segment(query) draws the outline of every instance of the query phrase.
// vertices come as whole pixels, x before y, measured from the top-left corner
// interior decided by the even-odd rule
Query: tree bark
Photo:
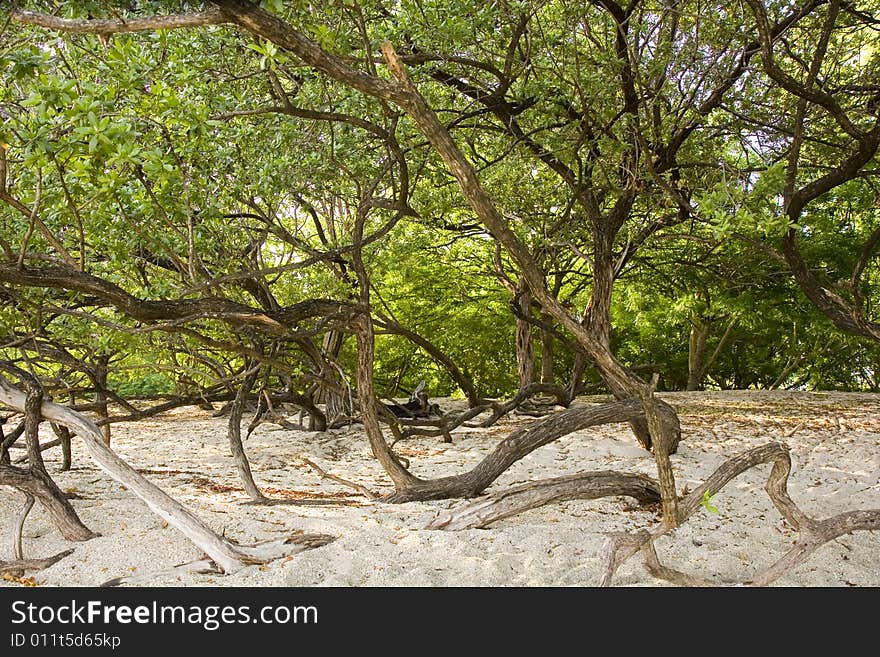
[[[250,391],[257,379],[259,372],[259,367],[251,364],[251,369],[245,376],[236,396],[231,405],[227,428],[227,436],[231,453],[244,488],[253,501],[259,502],[265,500],[265,498],[255,483],[241,438],[241,424],[247,398]]]
[[[101,430],[104,442],[108,446],[110,446],[111,434],[111,427],[109,422],[108,399],[106,394],[109,362],[109,356],[105,355],[99,355],[96,361],[94,369],[95,375],[94,382],[96,387],[95,400],[99,416],[104,422],[101,426]]]
[[[0,484],[14,487],[26,494],[32,495],[38,499],[47,512],[53,524],[66,540],[79,541],[89,540],[97,535],[82,523],[72,506],[61,491],[48,480],[39,474],[30,470],[9,465],[0,465]]]
[[[498,444],[495,449],[471,470],[462,474],[431,480],[414,479],[384,499],[389,502],[403,502],[419,500],[444,499],[454,497],[474,497],[480,494],[514,463],[536,449],[570,433],[597,425],[620,422],[629,422],[645,413],[640,399],[632,398],[603,404],[576,407],[555,413],[529,427],[514,432]]]
[[[765,489],[777,511],[800,535],[792,548],[776,562],[759,572],[747,585],[768,585],[792,567],[802,562],[820,546],[840,535],[857,530],[875,531],[880,529],[880,509],[846,512],[825,520],[817,521],[806,515],[791,499],[786,488],[791,469],[789,448],[781,443],[769,443],[741,453],[727,460],[708,477],[705,482],[678,502],[678,524],[682,523],[701,508],[706,497],[711,497],[737,476],[758,465],[769,462],[773,464]],[[650,531],[621,532],[610,535],[602,551],[603,570],[599,586],[609,586],[615,572],[627,559],[640,552],[644,555],[651,573],[679,584],[694,585],[699,580],[660,565],[652,545],[656,539],[671,532],[675,526],[665,523]]]
[[[552,332],[544,328],[541,333],[541,383],[552,385],[555,383],[554,365],[554,340]],[[549,322],[551,318],[542,312],[542,317],[544,321]]]
[[[456,530],[486,527],[495,522],[547,504],[577,499],[594,499],[613,496],[631,496],[643,504],[660,502],[659,484],[651,478],[640,474],[628,474],[609,471],[596,471],[533,482],[511,488],[462,505],[452,510],[442,512],[427,525],[426,529]]]
[[[686,387],[686,391],[695,391],[700,389],[705,368],[704,363],[707,339],[712,325],[709,321],[701,319],[696,319],[692,321],[689,337],[688,364],[688,377]]]
[[[71,440],[71,433],[67,427],[53,423],[53,429],[61,442],[62,452],[62,458],[61,471],[69,471],[72,465]]]
[[[535,355],[532,340],[532,325],[527,318],[531,318],[531,296],[525,284],[517,285],[516,293],[513,302],[516,306],[515,320],[516,328],[515,348],[520,390],[537,381]]]

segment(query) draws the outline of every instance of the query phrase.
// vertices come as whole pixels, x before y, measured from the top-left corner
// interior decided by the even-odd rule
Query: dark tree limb
[[[495,522],[547,504],[577,499],[593,499],[615,496],[630,496],[644,504],[660,502],[659,486],[656,481],[645,475],[620,473],[609,471],[594,471],[528,483],[499,492],[462,505],[455,509],[441,513],[427,525],[425,529],[438,529],[455,530],[486,527]]]
[[[51,424],[53,430],[61,444],[62,450],[62,458],[61,471],[69,471],[71,467],[72,454],[71,453],[71,432],[67,427],[56,423]]]
[[[260,502],[266,499],[255,483],[247,457],[243,447],[241,436],[241,424],[247,396],[257,379],[260,367],[255,365],[245,376],[234,400],[231,405],[227,428],[227,436],[231,453],[233,457],[240,479],[246,491],[253,501]]]
[[[430,480],[415,479],[413,483],[399,486],[398,490],[385,498],[386,502],[401,502],[458,497],[476,497],[514,463],[536,449],[572,432],[603,424],[622,422],[629,422],[632,418],[643,417],[642,405],[638,399],[630,398],[605,404],[577,407],[558,412],[526,428],[516,431],[498,444],[495,449],[471,470],[462,474]]]
[[[54,525],[67,540],[78,541],[88,540],[98,535],[86,527],[81,521],[71,505],[62,492],[48,483],[40,474],[27,469],[20,468],[10,465],[0,465],[0,485],[12,486],[26,495],[32,495],[37,498],[48,513]]]
[[[100,467],[150,506],[150,508],[179,530],[209,555],[225,573],[232,572],[251,562],[231,543],[217,534],[182,505],[146,479],[120,458],[105,444],[99,428],[87,418],[55,403],[43,401],[42,415],[51,421],[65,424],[83,438],[90,455]],[[24,410],[26,395],[8,383],[4,377],[0,377],[0,402],[19,411]],[[10,466],[4,466],[8,475]]]
[[[2,425],[0,425],[0,464],[10,464],[9,450],[23,434],[26,426],[22,420],[9,435],[3,436]]]
[[[474,407],[480,404],[481,400],[471,379],[465,375],[453,360],[437,346],[419,334],[405,327],[398,322],[384,315],[376,313],[376,324],[394,334],[400,335],[421,348],[446,370],[466,397],[470,406]]]
[[[17,488],[27,495],[32,495],[38,498],[49,513],[54,524],[66,539],[84,541],[97,536],[84,525],[71,504],[49,475],[41,455],[41,447],[39,441],[39,427],[43,418],[42,412],[43,396],[42,388],[35,377],[10,363],[0,361],[0,370],[12,373],[19,378],[25,390],[22,408],[15,410],[21,410],[25,413],[24,428],[29,468],[25,470],[8,465],[0,465],[0,482]]]
[[[25,571],[32,570],[42,570],[52,565],[67,556],[73,553],[74,549],[69,549],[50,557],[34,559],[24,559],[12,561],[0,561],[0,574],[6,573],[18,576]]]

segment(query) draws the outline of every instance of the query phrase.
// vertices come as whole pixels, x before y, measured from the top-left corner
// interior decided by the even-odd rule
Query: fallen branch
[[[376,500],[380,497],[366,487],[356,483],[328,473],[319,466],[310,460],[304,457],[299,458],[307,465],[312,468],[322,477],[353,488],[365,495],[369,499]]]
[[[19,577],[18,573],[30,570],[42,570],[52,565],[72,553],[74,549],[69,549],[50,557],[35,559],[23,559],[12,561],[0,561],[0,574],[8,573]]]
[[[547,504],[576,499],[594,499],[621,495],[633,497],[642,504],[660,502],[659,485],[647,475],[618,473],[610,471],[595,471],[580,474],[549,479],[514,487],[501,492],[483,497],[440,514],[427,525],[426,529],[456,530],[486,527],[492,523]]]
[[[333,536],[321,534],[294,534],[282,539],[275,539],[250,546],[238,546],[238,549],[247,554],[258,564],[276,558],[279,553],[289,556],[310,549],[321,547],[335,540]],[[209,574],[222,574],[212,560],[206,558],[202,558],[194,561],[178,565],[170,569],[114,578],[99,585],[101,587],[114,587],[123,584],[131,584],[155,581],[159,577],[180,575],[186,573]]]

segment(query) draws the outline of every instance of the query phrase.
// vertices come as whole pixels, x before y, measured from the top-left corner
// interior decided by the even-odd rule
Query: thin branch
[[[310,460],[304,457],[300,457],[300,460],[313,469],[322,477],[353,488],[357,490],[372,500],[378,500],[380,497],[364,486],[347,480],[329,473]]]

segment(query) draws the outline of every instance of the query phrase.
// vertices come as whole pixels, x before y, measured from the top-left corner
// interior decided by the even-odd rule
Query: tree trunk
[[[687,391],[695,391],[701,389],[702,379],[706,368],[704,365],[707,339],[711,328],[711,324],[708,320],[698,319],[692,320],[689,338],[688,365],[688,378],[686,388]]]
[[[319,350],[311,340],[304,340],[298,343],[312,362],[315,374],[318,380],[313,390],[312,396],[316,404],[324,404],[326,425],[332,426],[334,421],[341,417],[349,417],[353,412],[353,401],[350,390],[336,364],[345,336],[342,331],[333,330],[324,335],[322,346]],[[310,420],[310,430],[320,430],[315,427],[315,417]]]
[[[91,457],[97,465],[148,505],[153,511],[180,531],[212,558],[225,573],[234,572],[248,563],[255,563],[227,540],[217,534],[182,505],[149,481],[124,461],[105,444],[101,431],[91,420],[60,405],[43,401],[41,415],[48,420],[63,424],[79,435],[84,441]],[[25,394],[8,383],[4,377],[0,376],[0,402],[20,411],[25,409]]]
[[[739,320],[739,315],[734,315],[730,320],[721,338],[709,358],[705,357],[706,344],[712,323],[707,319],[701,319],[692,326],[689,342],[689,372],[687,388],[688,391],[698,390],[702,388],[702,383],[709,369],[713,365],[728,343]]]
[[[21,422],[9,434],[4,436],[1,424],[0,427],[0,464],[5,464],[7,465],[11,463],[9,452],[9,448],[23,435],[25,427],[25,423]]]
[[[106,396],[109,359],[108,355],[100,355],[97,360],[94,368],[95,376],[94,382],[96,387],[95,400],[100,418],[105,420],[109,419],[107,394]],[[106,445],[109,446],[111,438],[111,428],[109,422],[105,422],[101,428],[103,439]]]
[[[589,361],[586,355],[580,352],[576,352],[569,378],[569,382],[567,388],[569,400],[574,400],[581,392],[583,388],[581,380],[588,365]]]
[[[42,473],[9,465],[0,465],[0,484],[14,487],[37,498],[46,510],[53,524],[66,540],[79,541],[89,540],[97,535],[82,523],[71,504],[49,478]]]
[[[553,335],[551,331],[547,329],[543,329],[541,335],[541,383],[553,385],[555,381],[554,368]],[[542,319],[546,322],[550,322],[550,317],[542,312]]]
[[[241,423],[248,395],[256,380],[259,373],[259,367],[254,367],[251,371],[247,373],[230,408],[230,414],[228,422],[227,435],[231,452],[241,481],[248,495],[255,501],[263,501],[265,498],[255,483],[241,438]]]
[[[523,280],[517,287],[516,294],[513,302],[516,308],[516,356],[520,389],[525,388],[531,384],[537,382],[535,360],[535,355],[532,342],[532,324],[525,318],[531,318],[531,296]]]
[[[594,230],[594,252],[593,285],[590,298],[585,313],[583,322],[594,339],[611,355],[611,306],[614,276],[613,251],[609,236],[599,225]],[[620,380],[619,376],[600,361],[596,359],[595,363],[602,379],[616,399],[621,400],[632,396],[631,383]],[[646,449],[652,449],[652,440],[646,418],[640,415],[629,423],[638,442]],[[641,379],[626,369],[627,378],[638,383],[642,383]],[[672,447],[674,453],[677,444],[677,439]],[[681,432],[676,425],[676,432]]]
[[[62,449],[62,458],[61,471],[69,471],[71,467],[72,454],[71,453],[71,434],[68,428],[62,425],[55,423],[51,423],[53,431],[59,439]]]

